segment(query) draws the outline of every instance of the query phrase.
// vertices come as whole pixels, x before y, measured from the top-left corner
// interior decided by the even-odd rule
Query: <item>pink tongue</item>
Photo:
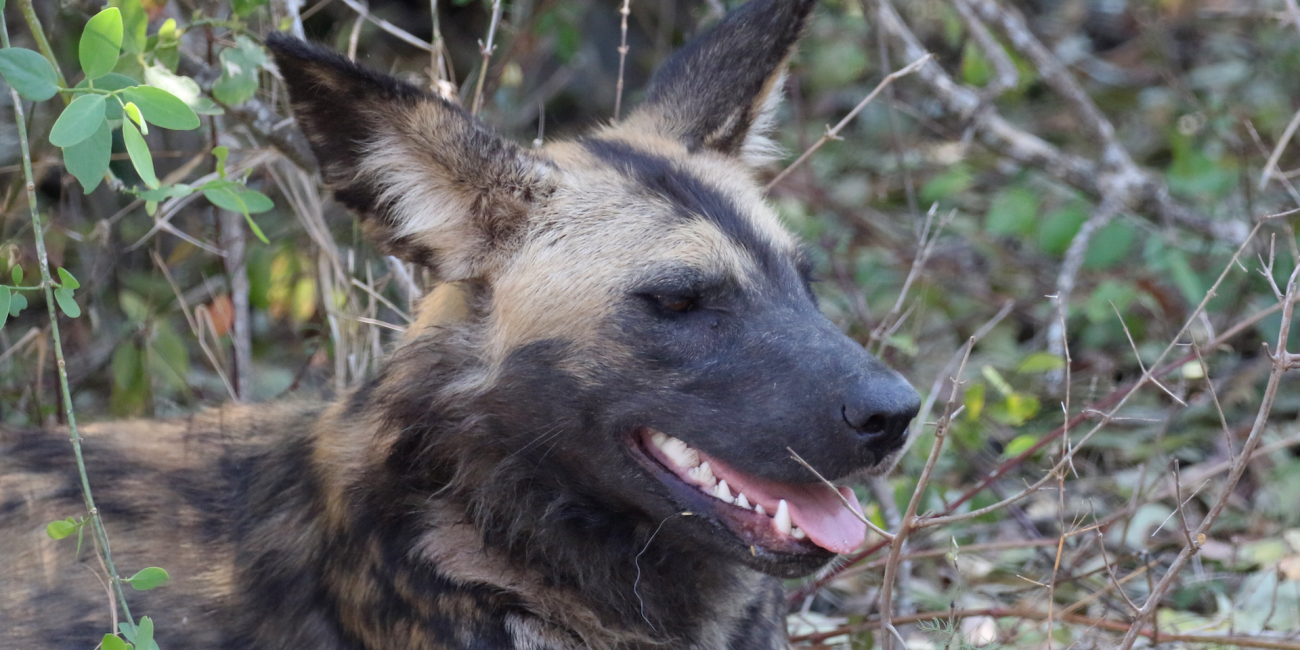
[[[816,545],[837,553],[849,553],[861,546],[865,539],[866,525],[846,507],[834,490],[824,484],[787,484],[741,474],[713,458],[708,457],[715,475],[727,481],[732,493],[743,492],[751,503],[761,503],[769,515],[774,514],[780,499],[786,500],[792,523],[802,529]],[[839,492],[858,514],[862,514],[862,508],[855,494],[847,487],[838,487]]]
[[[854,515],[828,486],[821,484],[805,485],[783,485],[779,496],[787,501],[792,522],[806,533],[811,540],[819,546],[838,553],[849,553],[861,546],[865,539],[866,525]],[[839,491],[858,514],[862,513],[860,502],[849,487],[838,487]]]

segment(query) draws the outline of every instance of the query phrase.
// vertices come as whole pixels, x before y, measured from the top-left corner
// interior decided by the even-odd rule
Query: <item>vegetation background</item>
[[[1289,0],[824,0],[792,65],[778,136],[791,156],[761,173],[779,210],[816,251],[824,309],[834,320],[910,378],[927,400],[901,469],[863,489],[875,532],[863,552],[810,581],[791,585],[791,630],[798,647],[1300,647],[1300,372],[1300,358],[1284,351],[1297,290],[1300,159],[1300,6]],[[51,265],[74,275],[75,304],[59,316],[72,401],[81,419],[176,416],[219,402],[338,395],[368,378],[430,284],[420,271],[378,255],[321,187],[260,43],[269,29],[294,31],[480,110],[481,119],[524,143],[574,134],[634,103],[655,65],[735,2],[673,0],[116,0],[128,34],[113,73],[155,86],[164,68],[202,120],[194,130],[151,129],[145,136],[160,188],[151,193],[116,119],[106,180],[88,194],[49,136],[65,106],[58,98],[23,104],[36,191],[26,193],[15,120],[0,120],[0,270],[25,269],[13,287],[41,282],[28,207],[36,199]],[[42,293],[0,329],[0,419],[15,426],[66,421]],[[4,11],[14,46],[43,51],[73,86],[83,78],[79,46],[87,21],[105,7],[95,0],[10,0]]]

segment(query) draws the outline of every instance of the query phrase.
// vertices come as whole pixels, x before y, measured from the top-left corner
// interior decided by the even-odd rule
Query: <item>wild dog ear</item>
[[[703,148],[739,156],[752,165],[765,163],[780,154],[776,147],[767,137],[783,92],[786,65],[806,20],[816,0],[750,0],[701,36],[693,40],[667,60],[651,78],[646,103],[628,119],[633,126],[646,119],[662,134],[685,143],[690,150]]]
[[[431,268],[442,280],[454,281],[489,275],[503,252],[515,248],[532,207],[548,195],[554,184],[548,163],[505,140],[452,103],[389,76],[358,66],[336,52],[273,32],[266,40],[288,89],[294,115],[318,159],[322,178],[340,202],[357,212],[367,235],[385,252]]]

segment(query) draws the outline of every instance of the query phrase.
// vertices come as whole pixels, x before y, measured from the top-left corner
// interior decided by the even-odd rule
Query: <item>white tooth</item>
[[[761,504],[754,504],[753,508],[755,512],[761,515],[765,515],[767,514],[765,510]]]
[[[742,508],[749,509],[750,505],[747,499],[743,493],[738,493],[734,504]]]
[[[788,506],[785,500],[780,500],[775,514],[773,517],[774,523],[774,527],[779,533],[787,535],[791,534],[791,520],[788,510]]]
[[[652,430],[650,438],[652,443],[658,448],[662,449],[664,445],[670,438],[665,434],[656,430]]]
[[[725,480],[720,480],[714,489],[713,496],[728,503],[733,503],[734,499]]]
[[[683,442],[674,438],[670,438],[662,447],[664,454],[675,464],[679,467],[686,469],[694,468],[700,464],[698,452],[688,446]]]
[[[717,481],[713,474],[709,463],[706,461],[688,471],[688,476],[707,491],[711,489],[716,485]]]
[[[806,533],[801,529],[797,527],[792,527],[791,534],[795,539],[802,540],[806,538]]]

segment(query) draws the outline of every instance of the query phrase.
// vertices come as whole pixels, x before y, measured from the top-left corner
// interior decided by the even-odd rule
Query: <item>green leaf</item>
[[[119,295],[119,307],[131,322],[137,324],[142,324],[147,320],[150,313],[150,307],[139,294],[128,290],[122,290]]]
[[[242,35],[237,37],[237,47],[224,49],[221,53],[222,75],[214,84],[212,91],[217,100],[228,105],[241,103],[253,97],[258,87],[258,68],[267,63],[265,52],[257,43]]]
[[[11,270],[11,277],[15,285],[21,285],[24,278],[24,273],[22,267],[19,265],[15,265]]]
[[[267,0],[232,0],[231,5],[232,9],[236,15],[242,18],[246,17],[258,8],[267,4]]]
[[[188,391],[189,353],[184,340],[174,331],[166,321],[159,321],[155,325],[152,339],[149,344],[148,366],[152,376],[160,381],[154,385],[160,389],[174,391]]]
[[[1057,256],[1063,255],[1089,216],[1087,204],[1082,202],[1073,202],[1050,212],[1043,218],[1037,237],[1039,248],[1045,253]]]
[[[229,152],[228,147],[221,145],[213,148],[212,153],[216,158],[216,169],[219,178],[224,179],[226,175],[226,162]]]
[[[94,89],[104,91],[115,91],[139,85],[138,81],[125,75],[117,73],[110,73],[93,81]],[[118,101],[106,101],[105,116],[110,122],[123,119],[122,106]],[[92,81],[84,79],[75,86],[76,89],[88,89]]]
[[[49,61],[36,51],[22,48],[7,48],[0,51],[0,72],[4,77],[6,82],[25,99],[33,101],[43,101],[58,93],[57,76]]]
[[[128,644],[119,637],[113,634],[105,634],[101,642],[101,650],[129,650],[133,647]]]
[[[265,195],[255,190],[244,187],[235,191],[243,201],[249,214],[259,214],[268,211],[274,207],[273,201]]]
[[[200,124],[198,116],[185,102],[165,90],[151,86],[138,86],[123,91],[123,97],[136,105],[148,122],[164,128],[179,130],[191,130],[197,128]]]
[[[135,125],[125,120],[122,124],[123,139],[131,161],[142,181],[149,187],[153,189],[159,188],[160,184],[155,174],[151,155],[146,142]]]
[[[55,289],[54,294],[56,302],[65,315],[71,318],[77,318],[81,315],[81,311],[74,298],[72,290],[65,287]]]
[[[46,527],[47,535],[53,539],[58,540],[64,539],[76,531],[79,526],[71,517],[64,520],[58,520],[50,522]]]
[[[921,189],[920,197],[927,207],[932,203],[965,191],[973,184],[973,177],[969,170],[961,165],[955,165],[929,181]]]
[[[138,107],[132,102],[126,102],[123,106],[124,114],[139,127],[144,135],[148,135],[148,124],[144,119],[142,114]]]
[[[967,40],[963,50],[961,65],[961,74],[966,84],[978,87],[986,86],[993,77],[995,72],[994,68],[985,56],[979,45],[972,40]]]
[[[1016,437],[1005,446],[1003,450],[1003,456],[1007,458],[1012,458],[1018,456],[1033,447],[1039,441],[1036,436],[1029,434],[1023,434]]]
[[[1065,365],[1064,360],[1059,356],[1045,352],[1037,352],[1032,354],[1021,362],[1016,372],[1027,374],[1040,373],[1063,369]]]
[[[83,94],[75,99],[64,110],[51,129],[49,137],[50,143],[60,147],[70,147],[94,135],[105,118],[105,96],[96,94]]]
[[[269,240],[260,228],[254,221],[248,213],[245,213],[244,215],[249,226],[254,235],[264,244],[270,244]]]
[[[210,183],[203,186],[203,194],[209,201],[218,207],[234,212],[247,213],[247,207],[242,200],[235,192],[228,188],[224,187],[209,187]]]
[[[2,329],[8,317],[8,313],[11,297],[11,291],[9,287],[0,285],[0,329]]]
[[[81,286],[74,276],[63,267],[57,268],[57,273],[59,276],[61,285],[71,290],[77,289]]]
[[[142,367],[139,350],[133,345],[121,345],[114,351],[110,365],[115,387],[124,390],[129,390],[136,386],[140,378]]]
[[[101,118],[100,125],[94,134],[78,143],[62,149],[66,169],[81,183],[85,194],[90,194],[102,181],[109,168],[112,150],[112,129],[106,119]]]
[[[150,617],[144,616],[137,627],[134,641],[136,646],[140,650],[157,650],[158,647],[153,638],[154,634],[154,625]]]
[[[127,580],[131,584],[133,588],[139,591],[145,591],[153,589],[162,585],[169,581],[169,574],[164,569],[157,567],[149,567],[141,570]]]
[[[148,16],[140,0],[110,0],[110,6],[119,8],[122,14],[123,31],[122,49],[131,54],[139,54],[145,51],[148,43],[147,32]]]
[[[1136,230],[1130,225],[1121,221],[1114,221],[1094,233],[1084,257],[1084,268],[1095,270],[1102,270],[1113,267],[1123,261],[1128,259],[1129,251],[1137,236]]]
[[[144,77],[149,86],[164,90],[182,101],[197,114],[216,115],[224,114],[223,110],[202,94],[199,85],[192,78],[176,75],[166,68],[156,65],[145,69]]]
[[[1206,288],[1201,280],[1192,268],[1185,252],[1178,249],[1167,249],[1164,255],[1165,266],[1168,268],[1174,282],[1189,304],[1197,305],[1206,294]]]
[[[975,383],[966,390],[963,400],[966,410],[967,419],[974,420],[979,418],[985,403],[985,396],[986,388],[984,383]]]
[[[79,58],[83,71],[88,79],[95,79],[111,72],[117,63],[123,40],[123,24],[121,11],[115,7],[109,7],[100,12],[88,21],[79,43]]]
[[[1085,304],[1084,311],[1090,322],[1097,323],[1112,321],[1117,318],[1116,309],[1122,314],[1137,296],[1137,289],[1131,282],[1125,281],[1105,280],[1089,296]]]
[[[16,317],[28,306],[28,302],[24,294],[20,293],[12,294],[9,310],[9,315],[12,317]]]
[[[1037,220],[1039,201],[1033,193],[1021,188],[1011,188],[998,193],[993,199],[986,215],[986,232],[996,236],[1021,236],[1032,232]]]
[[[138,197],[147,201],[161,201],[169,198],[182,197],[187,196],[195,191],[195,188],[183,183],[178,183],[173,185],[163,186],[157,189],[147,189],[134,192]]]

